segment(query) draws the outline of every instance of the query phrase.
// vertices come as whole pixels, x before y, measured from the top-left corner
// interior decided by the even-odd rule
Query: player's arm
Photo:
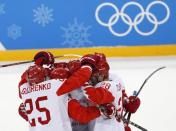
[[[74,90],[75,89],[77,89],[84,85],[85,83],[89,81],[93,71],[95,70],[95,66],[96,66],[98,60],[96,56],[91,54],[89,54],[84,56],[83,56],[80,61],[81,61],[81,67],[79,69],[72,73],[70,77],[66,80],[65,81],[61,86],[57,92],[57,94],[58,96],[63,94],[68,93]]]
[[[68,93],[74,90],[79,88],[85,84],[85,82],[87,82],[90,78],[92,71],[91,67],[86,65],[83,66],[72,74],[67,80],[65,80],[58,90],[57,93],[58,96],[63,95],[63,94]]]
[[[69,101],[68,106],[68,111],[69,117],[79,122],[84,124],[90,122],[90,121],[95,119],[99,117],[101,115],[99,110],[100,109],[95,106],[84,107],[84,106],[79,103],[80,102],[75,99],[73,99]]]

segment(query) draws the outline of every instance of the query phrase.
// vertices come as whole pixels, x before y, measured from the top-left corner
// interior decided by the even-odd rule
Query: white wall
[[[144,88],[139,96],[142,102],[140,107],[136,114],[132,115],[131,120],[137,123],[146,128],[150,131],[175,131],[176,129],[175,125],[176,111],[176,77],[176,57],[163,57],[161,58],[155,57],[151,58],[125,58],[109,59],[111,67],[111,72],[116,73],[122,78],[126,86],[126,90],[129,95],[132,94],[133,90],[138,90],[144,81],[148,76],[151,73],[156,69],[162,66],[167,66],[167,68],[159,71],[150,78],[144,87]],[[0,79],[1,83],[0,90],[1,88],[0,95],[0,131],[27,131],[28,127],[28,123],[26,123],[23,119],[18,116],[18,107],[21,101],[18,97],[18,90],[17,86],[20,79],[20,74],[29,66],[27,65],[4,68],[0,68]],[[139,130],[131,126],[133,129],[133,131],[139,131]]]

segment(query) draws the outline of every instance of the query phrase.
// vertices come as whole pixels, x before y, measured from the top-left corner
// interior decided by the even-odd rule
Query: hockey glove
[[[135,113],[139,107],[140,105],[140,99],[139,98],[134,96],[130,96],[128,102],[124,104],[124,108],[125,108],[127,112],[131,113]]]
[[[28,117],[25,109],[25,105],[22,103],[21,103],[18,109],[18,112],[21,117],[27,121],[28,121]]]
[[[92,102],[98,105],[109,103],[113,102],[115,98],[114,97],[111,93],[112,92],[110,92],[106,89],[99,87],[100,88],[89,87],[85,89],[84,88],[85,94],[86,94],[88,99]]]
[[[104,104],[99,106],[99,108],[101,112],[102,115],[106,118],[110,119],[114,116],[116,116],[116,109],[114,105],[110,103],[106,104]]]

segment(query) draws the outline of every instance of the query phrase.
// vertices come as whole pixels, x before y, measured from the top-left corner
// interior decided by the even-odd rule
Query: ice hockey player
[[[47,52],[43,51],[45,52],[40,52],[36,54],[34,58],[35,62],[35,65],[29,67],[24,73],[19,84],[19,95],[23,102],[24,103],[20,104],[19,111],[20,116],[22,116],[25,120],[29,122],[30,131],[72,131],[72,129],[69,116],[68,117],[67,106],[66,102],[67,103],[69,98],[68,95],[63,95],[59,97],[58,97],[56,93],[58,89],[63,82],[63,80],[67,78],[69,74],[68,73],[63,67],[64,63],[60,63],[60,66],[57,62],[57,68],[50,68],[54,66],[54,58],[51,53]],[[44,64],[48,66],[48,68],[43,68]]]
[[[26,85],[31,84],[28,86],[32,86],[27,89],[27,90],[29,97],[34,97],[30,95],[34,93],[37,97],[41,95],[34,92],[38,92],[38,90],[42,90],[43,88],[44,87],[39,88],[42,83],[51,82],[51,84],[54,80],[52,79],[58,79],[63,82],[63,81],[69,77],[73,77],[70,75],[74,73],[74,72],[78,72],[76,74],[82,73],[82,72],[86,73],[87,69],[85,65],[81,67],[81,62],[78,60],[74,60],[67,63],[65,62],[54,63],[54,59],[49,56],[53,57],[53,55],[48,52],[43,51],[38,53],[37,53],[34,58],[35,61],[35,65],[30,67],[29,68],[22,76],[21,80],[19,84],[19,90],[20,98],[26,99],[24,98],[23,92],[22,94],[23,89],[23,85]],[[65,99],[60,99],[64,96],[61,96],[59,100],[61,101],[56,104],[52,104],[55,103],[51,101],[52,97],[50,96],[54,95],[53,99],[59,99],[55,97],[55,96],[58,92],[53,94],[48,92],[50,95],[49,95],[47,100],[46,101],[42,101],[38,104],[42,103],[42,105],[47,102],[48,104],[50,103],[57,108],[54,110],[57,110],[58,107],[55,105],[59,104],[59,107],[63,106],[62,107],[59,111],[61,112],[62,111],[63,115],[59,115],[59,113],[56,113],[54,122],[55,121],[62,119],[63,119],[65,111],[64,113],[62,110],[63,109],[63,110],[67,111],[67,106],[68,100],[66,100],[66,99],[71,96],[65,95]],[[19,108],[19,112],[20,116],[30,123],[31,115],[36,112],[34,109],[33,111],[33,106],[31,103],[27,103],[26,100],[22,100],[26,102],[22,103]],[[89,119],[93,119],[97,117],[93,115],[98,113],[95,112],[99,112],[99,109],[98,109],[94,107],[90,107],[85,111],[90,112],[94,112]],[[37,125],[40,125],[40,122],[36,121],[36,119],[32,119],[32,121],[36,126],[30,128],[32,131],[32,129],[36,129],[36,131],[38,131]],[[52,128],[52,124],[47,124],[42,126],[38,126],[43,129],[47,125],[47,128],[48,130],[50,125]],[[73,130],[77,130],[77,124],[76,126],[74,122],[72,122],[72,126]],[[64,119],[63,121],[61,120],[59,125],[64,125],[63,123],[67,122],[68,119]],[[47,113],[46,116],[48,116],[47,109],[40,112],[43,114]],[[85,77],[79,80],[83,81],[90,79],[86,77]],[[34,103],[34,107],[35,105],[37,109],[37,113],[41,111],[37,107]],[[44,106],[46,107],[41,107],[39,108],[44,108],[49,109],[48,105]],[[66,125],[65,129],[69,131],[67,128],[69,128]],[[44,68],[43,66],[46,66],[47,64],[48,68]],[[50,121],[54,120],[53,119],[50,115],[51,119]],[[77,84],[83,84],[78,82]],[[72,110],[74,109],[70,108],[68,109]],[[69,122],[66,124],[69,126]],[[57,84],[58,88],[55,89],[58,89],[59,87]],[[50,113],[51,114],[52,113],[51,110]],[[82,126],[84,129],[85,127]],[[65,103],[64,104],[64,105],[61,104]],[[55,118],[58,117],[57,119]]]
[[[74,79],[75,80],[84,77],[88,74],[89,76],[91,73],[91,77],[89,81],[94,87],[89,87],[84,89],[85,92],[89,101],[99,106],[94,106],[95,110],[97,108],[101,108],[101,114],[105,114],[103,115],[110,120],[107,121],[103,116],[100,116],[100,112],[96,111],[96,113],[90,110],[89,113],[87,110],[90,106],[86,107],[80,104],[79,100],[74,99],[70,101],[68,108],[74,107],[76,109],[74,110],[70,110],[68,109],[70,117],[80,122],[81,123],[87,123],[92,120],[94,120],[94,126],[90,128],[94,131],[104,130],[107,129],[108,131],[111,129],[113,130],[124,131],[124,126],[122,120],[121,120],[123,108],[127,111],[133,113],[136,111],[140,104],[140,102],[139,98],[135,99],[134,99],[133,95],[128,98],[125,92],[123,82],[116,76],[109,76],[109,66],[104,55],[103,54],[95,53],[95,55],[89,54],[91,55],[85,55],[82,59],[81,61],[83,66],[89,66],[87,67],[92,69],[86,72],[87,73],[81,72],[83,73],[79,72],[79,76],[78,74],[73,75]],[[79,88],[75,86],[77,85],[81,86],[78,84],[72,85],[68,83],[75,83],[70,81],[73,79],[68,79],[67,84],[71,86],[64,87],[63,84],[61,89],[62,89],[60,94],[64,94],[66,92]],[[129,131],[131,130],[126,124],[125,129],[125,131]],[[84,112],[78,115],[77,111],[82,112]],[[113,96],[108,92],[109,90],[113,95]],[[65,87],[67,91],[63,91]],[[115,97],[115,99],[112,98]],[[97,87],[99,88],[94,88]],[[92,117],[93,119],[90,118]]]
[[[90,67],[89,62],[87,63],[82,64],[81,68],[76,71],[76,73],[72,76],[68,78],[72,78],[67,81],[66,83],[67,87],[70,87],[64,92],[68,92],[68,90],[72,90],[77,88],[81,85],[87,80],[89,79],[92,71],[93,69],[93,73],[95,70],[92,64],[90,69]],[[87,122],[96,118],[100,116],[100,113],[99,108],[98,108],[95,106],[91,106],[85,107],[81,105],[80,104],[77,100],[74,99],[69,102],[70,105],[75,105],[73,106],[69,106],[68,111],[70,108],[70,111],[78,111],[73,109],[78,109],[83,113],[80,115],[79,114],[79,118],[76,115],[76,119],[78,119],[78,121],[81,117],[82,119],[79,121],[83,122]],[[97,89],[96,93],[90,94],[88,95],[90,96],[92,95],[94,97],[97,99],[99,97],[95,97],[97,94],[98,90],[100,91],[100,90],[102,91],[100,92],[105,91],[101,89]],[[63,93],[63,89],[65,88],[61,88],[61,94],[58,89],[57,94],[60,95]],[[58,75],[57,71],[55,71],[55,75]],[[78,83],[77,78],[79,78],[80,81]],[[70,82],[74,80],[75,81],[77,81],[76,83],[74,82]],[[68,71],[62,70],[62,72],[66,72]],[[86,57],[89,59],[88,61],[92,60],[88,58],[90,57]],[[20,109],[23,114],[24,115],[24,113],[22,111],[22,109]],[[79,77],[83,75],[85,77]],[[62,66],[65,65],[63,62]],[[72,64],[69,65],[73,65],[73,62]],[[23,104],[22,106],[19,107],[23,107]],[[108,98],[104,97],[106,98],[105,100]],[[80,110],[81,107],[82,110]],[[57,65],[56,63],[55,66]],[[61,74],[63,73],[58,73]],[[77,112],[75,113],[78,114]],[[83,61],[81,62],[83,63]],[[78,61],[77,63],[79,63]],[[77,67],[79,67],[78,65]],[[73,69],[75,69],[74,67]],[[63,85],[65,85],[64,83]],[[62,85],[61,87],[63,87]],[[40,65],[40,62],[39,63]],[[59,65],[58,66],[59,68]],[[73,84],[70,84],[71,83]]]

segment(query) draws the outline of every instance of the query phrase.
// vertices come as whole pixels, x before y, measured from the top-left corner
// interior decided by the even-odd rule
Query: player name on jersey
[[[47,90],[51,89],[51,83],[45,83],[43,84],[39,84],[27,87],[22,89],[21,94],[26,94],[39,91],[43,90]]]

